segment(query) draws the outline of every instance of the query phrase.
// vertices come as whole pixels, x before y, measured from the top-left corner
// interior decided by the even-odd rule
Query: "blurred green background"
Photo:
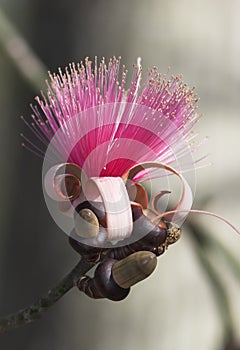
[[[209,141],[202,148],[202,153],[210,153],[208,160],[213,165],[197,170],[197,191],[193,208],[209,210],[222,214],[240,228],[240,137],[240,67],[239,63],[240,55],[240,0],[193,1],[189,0],[124,0],[120,1],[100,0],[92,1],[0,0],[0,110],[1,114],[0,135],[1,168],[0,225],[0,315],[4,315],[26,306],[46,292],[51,287],[77,262],[78,257],[67,244],[67,238],[53,222],[44,203],[41,182],[41,171],[42,161],[21,147],[20,132],[28,132],[18,116],[31,114],[29,104],[44,86],[48,70],[55,71],[73,61],[79,61],[85,57],[121,55],[130,72],[137,57],[141,56],[144,69],[156,65],[165,73],[170,65],[174,74],[183,73],[185,82],[197,86],[200,110],[205,116],[195,128],[202,136],[210,136]],[[134,287],[128,299],[119,303],[91,300],[76,290],[72,290],[39,321],[0,337],[0,349],[9,350],[88,349],[143,350],[155,348],[165,350],[199,349],[210,350],[240,350],[240,282],[240,238],[225,224],[212,218],[192,215],[184,226],[182,239],[160,259],[157,270],[150,279]]]

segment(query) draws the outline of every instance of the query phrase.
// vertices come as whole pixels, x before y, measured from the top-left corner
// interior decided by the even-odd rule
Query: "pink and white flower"
[[[51,74],[46,95],[42,94],[42,98],[36,97],[38,106],[32,106],[33,111],[31,129],[43,145],[48,145],[58,130],[62,129],[62,138],[54,140],[52,147],[60,162],[67,155],[68,161],[82,167],[88,156],[97,146],[104,144],[107,152],[104,156],[108,157],[115,152],[120,152],[117,148],[121,148],[121,152],[124,156],[120,158],[113,156],[114,160],[101,169],[101,176],[121,176],[137,162],[129,158],[129,152],[134,153],[138,162],[151,161],[160,161],[168,165],[181,157],[189,151],[193,137],[192,128],[200,117],[196,112],[196,103],[198,99],[193,90],[183,83],[181,75],[168,77],[159,73],[156,67],[151,69],[145,82],[141,82],[142,69],[140,64],[133,66],[133,75],[130,88],[126,90],[126,81],[127,73],[125,66],[121,67],[120,58],[112,57],[106,65],[104,58],[98,66],[96,57],[94,65],[87,57],[84,64],[70,64],[63,73],[60,68],[58,74]],[[89,176],[95,175],[95,164],[89,164],[87,171]],[[34,152],[41,153],[38,147],[26,140],[26,146],[29,145]],[[147,147],[143,151],[131,141],[139,142]],[[89,114],[85,113],[80,121],[79,114],[90,110]],[[149,154],[145,151],[149,147]]]
[[[146,79],[142,82],[142,68],[139,61],[133,68],[133,74],[129,89],[126,89],[127,70],[120,63],[120,58],[112,57],[107,64],[103,58],[98,66],[96,57],[94,65],[87,57],[85,63],[71,64],[62,72],[60,68],[58,74],[49,74],[51,83],[47,83],[47,92],[40,97],[36,97],[37,105],[32,107],[33,112],[31,125],[24,119],[38,140],[38,145],[25,137],[25,147],[40,155],[44,155],[46,147],[44,174],[44,182],[48,195],[59,202],[59,208],[73,218],[73,212],[78,204],[85,199],[103,203],[106,213],[106,223],[104,239],[116,244],[131,236],[132,228],[131,202],[135,202],[143,191],[140,183],[146,180],[161,177],[167,173],[175,174],[180,178],[183,188],[178,204],[170,213],[158,212],[157,201],[167,191],[160,187],[160,194],[155,195],[151,202],[153,213],[181,223],[191,209],[192,199],[191,189],[181,173],[187,170],[193,170],[195,162],[192,158],[192,154],[198,147],[192,142],[195,137],[192,128],[200,117],[196,110],[197,97],[193,89],[183,83],[181,75],[168,77],[168,74],[161,75],[155,67],[150,70]],[[148,200],[140,202],[144,210],[148,205]],[[132,189],[138,183],[134,198]],[[72,226],[76,225],[76,221],[72,220]]]

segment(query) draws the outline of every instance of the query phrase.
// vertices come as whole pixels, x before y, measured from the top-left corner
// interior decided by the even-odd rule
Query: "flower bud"
[[[141,281],[148,277],[155,269],[157,264],[157,260],[156,255],[151,252],[147,251],[140,251],[130,255],[126,258],[115,263],[112,268],[112,273],[114,281],[122,288],[128,288]]]

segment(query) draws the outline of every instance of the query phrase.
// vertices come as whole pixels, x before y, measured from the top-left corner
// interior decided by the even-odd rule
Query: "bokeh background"
[[[41,184],[41,171],[42,161],[22,148],[19,134],[26,129],[18,116],[30,116],[29,104],[44,86],[47,70],[55,71],[73,61],[79,61],[85,57],[121,55],[129,70],[137,57],[141,55],[144,68],[156,65],[165,73],[170,65],[173,73],[183,73],[185,82],[196,86],[200,97],[199,108],[205,115],[195,129],[202,137],[209,136],[209,141],[202,148],[202,152],[210,154],[206,162],[213,165],[197,170],[197,191],[193,208],[209,210],[222,214],[240,228],[240,120],[239,116],[240,106],[240,39],[240,0],[204,0],[200,1],[182,0],[123,0],[119,1],[97,0],[48,1],[44,0],[0,0],[0,152],[1,158],[0,185],[0,315],[4,315],[26,306],[46,292],[51,287],[77,262],[78,258],[68,245],[66,235],[60,231],[51,218],[44,203]],[[90,349],[143,350],[155,348],[165,350],[197,349],[212,350],[240,350],[240,255],[240,238],[225,224],[212,218],[192,215],[183,227],[183,238],[160,259],[157,270],[151,278],[133,288],[128,300],[118,303],[91,300],[76,290],[72,290],[38,321],[0,337],[0,348],[6,350]]]

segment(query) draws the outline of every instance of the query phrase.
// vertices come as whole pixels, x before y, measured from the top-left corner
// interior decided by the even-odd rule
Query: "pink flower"
[[[96,57],[94,65],[87,57],[84,64],[70,64],[63,73],[60,69],[58,74],[50,74],[50,82],[47,89],[46,95],[42,94],[42,98],[36,97],[37,106],[32,106],[33,111],[31,129],[35,135],[45,147],[52,141],[51,152],[60,162],[64,160],[85,168],[87,176],[121,176],[134,165],[141,162],[158,161],[167,164],[175,163],[195,149],[189,144],[194,136],[191,130],[200,116],[195,112],[198,99],[191,88],[182,82],[181,75],[168,77],[159,73],[156,67],[151,69],[145,82],[141,82],[142,69],[140,64],[133,66],[133,74],[129,89],[125,89],[127,72],[124,66],[121,67],[120,58],[112,57],[106,65],[104,57],[98,66]],[[31,149],[35,153],[44,154],[44,149],[33,143],[25,137],[25,146]],[[62,136],[53,138],[60,127]],[[144,171],[137,177],[144,179]],[[191,164],[187,164],[183,167],[191,167]],[[97,147],[99,151],[92,153]]]
[[[143,214],[151,222],[153,212],[155,216],[154,222],[161,218],[181,224],[189,212],[200,213],[217,217],[229,224],[233,229],[239,233],[237,229],[225,219],[215,214],[203,211],[191,210],[192,202],[192,193],[189,185],[182,175],[183,171],[192,170],[195,163],[192,159],[192,154],[199,146],[193,146],[192,141],[196,135],[191,130],[200,117],[196,112],[197,95],[182,80],[181,75],[168,77],[159,73],[156,67],[151,69],[145,81],[141,81],[142,70],[139,59],[137,64],[133,66],[133,74],[129,89],[125,89],[127,72],[120,64],[120,58],[112,57],[107,64],[103,58],[98,66],[96,57],[94,66],[87,57],[84,64],[70,64],[63,73],[60,68],[58,74],[51,74],[46,94],[36,98],[38,105],[32,107],[33,112],[31,125],[24,120],[41,144],[32,142],[24,136],[26,142],[25,146],[39,155],[45,155],[45,163],[49,161],[55,164],[47,172],[45,179],[45,186],[47,194],[58,203],[58,209],[70,215],[71,221],[67,234],[74,228],[84,243],[97,246],[124,244],[126,238],[138,240],[139,236],[133,234],[136,224],[132,210],[134,205],[140,206]],[[178,204],[170,211],[158,209],[158,201],[167,192],[160,183],[160,192],[153,195],[149,210],[148,198],[143,187],[136,183],[166,175],[166,171],[178,176],[182,185],[182,192]],[[102,205],[103,219],[99,218],[95,206]],[[50,212],[57,222],[58,216]],[[82,209],[82,202],[89,207]]]
[[[58,74],[51,74],[46,94],[36,98],[38,105],[33,107],[32,124],[24,120],[40,142],[39,146],[25,137],[26,147],[39,155],[44,155],[44,186],[48,196],[46,200],[49,210],[57,223],[69,236],[70,245],[85,259],[96,262],[103,259],[96,271],[94,278],[84,277],[77,287],[93,298],[106,297],[112,300],[120,300],[126,297],[132,285],[150,275],[156,266],[156,256],[163,254],[168,245],[175,243],[181,235],[180,226],[189,212],[210,215],[222,220],[229,225],[239,234],[238,230],[223,217],[209,212],[191,209],[193,198],[191,188],[181,172],[193,169],[195,163],[192,159],[192,154],[199,146],[193,146],[194,135],[192,128],[199,118],[195,108],[198,99],[192,89],[182,82],[182,75],[174,76],[161,75],[155,67],[151,69],[146,80],[141,82],[142,68],[138,59],[138,64],[133,66],[133,75],[129,90],[125,90],[127,70],[120,65],[120,58],[112,57],[107,66],[103,58],[98,67],[96,57],[94,66],[86,57],[85,64],[70,64],[63,73],[60,69]],[[149,204],[147,193],[140,182],[163,176],[167,173],[177,175],[181,182],[182,190],[178,204],[171,211],[166,206],[160,210],[158,203],[162,196],[171,192],[163,187],[164,183],[159,181],[159,193],[154,193]],[[148,273],[139,274],[141,263],[145,266],[147,260],[149,265]],[[111,275],[114,279],[113,289],[109,288]],[[49,198],[54,200],[56,205],[48,204]],[[69,217],[68,227],[64,226],[67,221],[65,214]],[[45,166],[50,161],[52,167]],[[119,260],[116,264],[114,259]]]
[[[167,192],[160,186],[160,193],[153,196],[150,208],[156,213],[181,224],[191,210],[192,200],[191,189],[182,175],[183,171],[193,169],[195,163],[192,159],[192,154],[198,146],[193,146],[192,141],[196,135],[191,130],[200,117],[196,112],[196,104],[198,99],[193,90],[183,83],[181,75],[168,77],[159,73],[156,67],[150,70],[145,81],[141,81],[142,68],[139,61],[133,67],[133,74],[129,89],[125,89],[127,73],[125,67],[120,65],[120,58],[112,57],[107,64],[103,58],[98,66],[96,57],[94,66],[87,57],[84,64],[70,64],[63,73],[60,68],[58,74],[50,74],[50,81],[47,85],[46,95],[42,94],[42,98],[36,97],[37,105],[32,107],[33,112],[31,124],[24,120],[40,143],[31,141],[25,137],[25,147],[42,156],[45,154],[45,160],[56,164],[48,174],[45,183],[48,195],[55,200],[60,196],[63,201],[69,200],[73,211],[80,199],[83,188],[83,182],[79,177],[84,173],[89,182],[85,185],[92,197],[101,198],[106,211],[108,226],[108,236],[110,241],[120,240],[131,235],[133,227],[131,209],[131,201],[137,201],[126,181],[134,183],[165,175],[164,171],[171,172],[180,178],[183,188],[178,205],[170,212],[158,212],[158,200]],[[141,204],[143,208],[149,205],[142,188],[138,187],[135,196],[143,198]],[[70,164],[62,175],[62,164]],[[63,185],[68,187],[64,194]],[[120,227],[126,222],[125,228]],[[121,191],[121,196],[117,198]]]

